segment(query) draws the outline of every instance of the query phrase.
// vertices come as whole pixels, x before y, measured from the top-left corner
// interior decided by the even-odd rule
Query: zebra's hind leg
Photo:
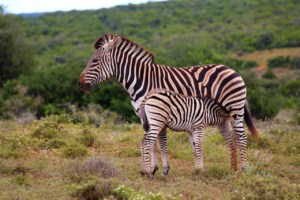
[[[163,166],[163,175],[167,175],[170,169],[170,167],[168,163],[167,146],[167,139],[166,128],[165,128],[160,132],[159,137],[159,142],[161,151]],[[154,171],[153,175],[155,173]]]
[[[189,139],[193,154],[194,161],[195,163],[195,167],[197,163],[197,157],[195,151],[195,145],[194,138],[192,133],[189,133]]]
[[[204,126],[200,126],[202,127],[195,128],[193,132],[193,136],[194,142],[195,143],[194,147],[196,158],[195,166],[197,170],[198,169],[203,170],[203,160],[202,143],[202,139],[204,132]]]
[[[157,138],[159,132],[150,130],[149,132],[144,135],[142,143],[141,151],[142,155],[141,154],[142,159],[141,174],[143,175],[147,175],[148,178],[152,178],[153,176],[152,170],[151,167],[152,160],[153,158],[151,157],[155,147],[155,145]]]
[[[237,147],[238,147],[240,151],[241,161],[241,170],[243,171],[247,169],[248,165],[246,157],[246,152],[247,138],[245,134],[244,126],[243,122],[243,118],[236,118],[238,119],[234,119],[234,120],[232,123],[234,134],[236,139]]]
[[[225,139],[228,145],[230,151],[231,167],[232,169],[236,171],[237,169],[237,146],[235,137],[234,132],[230,130],[230,121],[227,120],[218,125],[218,128],[221,133]]]

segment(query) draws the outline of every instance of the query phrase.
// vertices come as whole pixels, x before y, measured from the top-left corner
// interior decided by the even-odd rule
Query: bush
[[[62,156],[66,158],[72,158],[83,157],[87,155],[88,153],[87,149],[85,147],[78,145],[74,145],[76,144],[69,146],[64,148],[62,152]]]
[[[83,135],[79,138],[79,142],[84,145],[88,147],[90,147],[94,145],[95,145],[96,141],[96,136],[94,134],[84,131]]]
[[[300,57],[295,57],[291,62],[291,68],[294,69],[300,69]]]
[[[276,57],[272,59],[268,60],[268,67],[273,68],[281,68],[286,67],[290,65],[290,59],[289,57],[279,56],[277,57]]]
[[[114,177],[119,173],[117,169],[112,163],[105,159],[101,157],[92,157],[90,158],[89,158],[82,163],[74,162],[71,164],[69,172],[70,174],[75,175],[85,174],[85,175],[89,174],[93,175],[97,175],[97,177],[108,178]]]
[[[80,185],[74,186],[73,184],[74,191],[72,194],[73,197],[84,200],[93,200],[104,199],[107,197],[112,196],[113,192],[114,184],[110,181],[101,181],[103,182],[95,181],[90,181],[90,182]]]
[[[66,146],[66,142],[64,140],[60,139],[53,138],[55,139],[51,139],[45,142],[42,142],[39,146],[43,149],[58,149],[62,147]]]
[[[269,66],[266,71],[263,75],[263,78],[269,79],[273,79],[277,77],[276,76],[272,71]]]
[[[44,121],[32,132],[31,136],[35,138],[44,139],[52,139],[60,137],[61,133],[61,129],[58,123],[54,121],[53,122],[50,118],[48,119],[44,119]]]
[[[293,184],[289,183],[284,180],[270,177],[262,177],[259,175],[242,175],[242,177],[236,180],[232,185],[233,189],[233,195],[232,199],[251,199],[255,200],[264,199],[284,199],[295,200],[300,198],[300,188],[297,184]]]

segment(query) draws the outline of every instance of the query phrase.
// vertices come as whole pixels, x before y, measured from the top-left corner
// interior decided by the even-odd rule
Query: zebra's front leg
[[[194,129],[193,133],[194,145],[195,143],[194,147],[196,159],[195,164],[196,169],[204,170],[203,169],[203,160],[202,143],[202,139],[204,132],[204,127],[202,126],[195,129]]]
[[[159,141],[162,158],[163,166],[163,175],[165,175],[165,176],[169,173],[170,167],[168,163],[167,145],[167,139],[166,128],[165,128],[160,132],[159,137]]]

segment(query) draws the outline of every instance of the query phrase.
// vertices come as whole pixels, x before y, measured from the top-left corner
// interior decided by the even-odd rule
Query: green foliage
[[[6,80],[12,79],[17,77],[22,74],[29,74],[30,70],[32,69],[34,65],[33,58],[33,54],[29,45],[25,37],[24,31],[20,22],[20,18],[10,15],[4,14],[0,14],[0,29],[1,27],[0,36],[0,86],[2,86]]]
[[[52,139],[60,137],[62,134],[62,130],[58,123],[55,122],[50,119],[45,119],[43,123],[36,128],[32,133],[31,136],[35,138],[44,139]]]
[[[263,75],[263,78],[269,79],[273,79],[276,78],[276,75],[275,75],[270,67],[268,67],[266,71]]]
[[[67,145],[65,141],[61,139],[53,138],[55,139],[49,139],[51,140],[44,141],[39,144],[39,147],[42,149],[48,149],[46,150],[54,149],[58,149],[62,147],[65,147]]]
[[[272,59],[268,60],[268,66],[271,68],[282,68],[286,67],[290,65],[290,59],[289,57],[279,56],[277,57],[276,57]]]
[[[113,8],[90,11],[78,11],[46,13],[33,17],[24,17],[1,14],[0,19],[0,64],[1,68],[0,83],[0,117],[7,119],[15,118],[22,114],[30,112],[39,118],[47,115],[69,113],[68,105],[72,104],[84,108],[89,104],[99,104],[105,109],[116,112],[126,120],[132,122],[138,121],[130,103],[130,99],[120,84],[115,81],[110,80],[96,87],[91,94],[87,95],[80,91],[77,85],[77,80],[93,50],[92,45],[98,36],[107,33],[115,33],[128,38],[153,52],[155,56],[155,62],[172,66],[188,66],[201,64],[220,63],[226,64],[240,73],[256,66],[256,63],[240,61],[226,57],[234,52],[249,52],[261,49],[284,47],[300,46],[299,23],[296,18],[300,6],[295,0],[264,2],[259,0],[247,1],[232,1],[210,0],[196,1],[186,0],[182,1],[150,2],[140,5],[117,6]],[[256,117],[263,119],[273,117],[282,106],[286,106],[281,102],[285,97],[273,88],[271,93],[265,85],[257,84],[250,89],[250,98],[255,101],[252,105]],[[99,127],[103,122],[94,115],[87,116],[78,112],[70,117],[73,121],[89,123]],[[299,58],[296,57],[287,64],[293,69],[299,69]],[[22,96],[15,88],[19,85],[26,87],[28,92]],[[267,95],[275,96],[280,100],[270,103],[270,98],[260,96]],[[285,58],[275,62],[275,66],[286,66],[281,61],[288,62]],[[272,75],[269,70],[265,77],[269,79]],[[273,106],[280,101],[278,107]],[[291,104],[296,104],[293,99]],[[263,107],[262,103],[269,106]],[[82,20],[73,20],[78,18]]]
[[[90,182],[80,185],[72,185],[72,189],[73,191],[72,196],[83,200],[93,200],[104,199],[110,196],[112,197],[114,184],[110,181],[100,181],[102,182],[96,181],[88,181]]]
[[[300,69],[300,57],[295,57],[291,62],[291,68],[294,69]]]
[[[292,199],[296,200],[296,199],[300,198],[299,192],[300,188],[295,184],[291,184],[285,181],[281,180],[277,178],[264,178],[258,175],[242,175],[242,177],[233,183],[233,199],[288,199]]]
[[[28,183],[26,176],[22,175],[23,174],[19,174],[13,177],[15,178],[13,180],[16,184],[21,185],[27,185],[28,184],[27,181]]]

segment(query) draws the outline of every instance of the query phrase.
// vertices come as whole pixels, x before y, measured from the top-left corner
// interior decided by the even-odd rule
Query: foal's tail
[[[250,112],[248,107],[247,100],[244,107],[244,119],[248,128],[250,131],[253,137],[257,140],[259,139],[259,136],[257,131],[255,127],[254,126],[253,121],[252,121]]]

